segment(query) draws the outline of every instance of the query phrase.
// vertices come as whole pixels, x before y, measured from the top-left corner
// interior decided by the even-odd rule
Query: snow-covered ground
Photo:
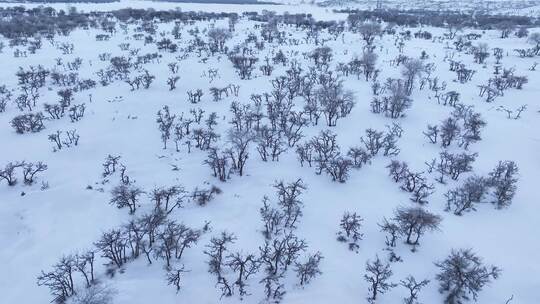
[[[379,257],[386,259],[385,236],[378,225],[384,217],[391,218],[395,207],[415,205],[388,175],[389,158],[378,156],[360,170],[352,170],[346,183],[332,182],[328,175],[316,175],[313,168],[301,167],[293,148],[280,157],[279,162],[262,162],[252,144],[244,176],[233,175],[227,182],[220,182],[204,162],[208,153],[192,147],[190,154],[183,145],[177,153],[172,142],[163,150],[155,114],[167,104],[174,114],[189,116],[192,107],[218,113],[217,132],[223,134],[219,145],[224,144],[231,114],[229,110],[231,102],[250,103],[250,95],[272,91],[271,79],[284,74],[287,67],[276,65],[271,77],[263,76],[257,67],[252,80],[240,80],[226,55],[211,56],[204,61],[193,53],[187,59],[177,60],[178,53],[160,52],[159,62],[143,65],[156,78],[149,89],[133,90],[122,80],[75,94],[74,104],[86,103],[86,113],[81,121],[73,123],[67,118],[45,121],[46,129],[38,133],[19,135],[10,126],[11,119],[21,113],[14,104],[9,104],[5,113],[0,113],[0,167],[11,161],[44,162],[49,166],[33,186],[23,185],[21,176],[18,185],[10,187],[3,181],[0,186],[0,303],[47,303],[50,298],[48,288],[35,285],[41,270],[47,271],[61,256],[92,248],[104,231],[121,226],[134,216],[109,204],[111,188],[119,183],[117,175],[102,185],[102,165],[107,155],[120,155],[129,175],[139,187],[149,192],[155,187],[181,184],[189,190],[206,185],[216,185],[224,191],[205,207],[189,202],[169,216],[191,227],[201,228],[205,221],[211,222],[212,231],[204,234],[195,247],[188,249],[181,262],[187,269],[180,292],[166,284],[162,260],[148,266],[144,256],[130,263],[112,278],[105,276],[101,258],[96,269],[97,277],[117,290],[113,303],[239,303],[238,295],[221,298],[203,252],[211,237],[224,230],[235,233],[237,240],[229,249],[257,254],[264,241],[259,213],[264,195],[274,198],[273,184],[277,180],[291,181],[301,178],[308,188],[301,197],[305,205],[296,233],[309,244],[308,252],[320,251],[324,257],[320,266],[322,274],[305,287],[299,287],[293,273],[286,277],[284,303],[365,303],[368,285],[364,279],[366,261]],[[480,41],[505,50],[501,65],[529,78],[522,90],[510,89],[492,103],[486,103],[478,94],[478,86],[493,76],[494,56],[489,57],[484,65],[474,63],[472,55],[457,52],[443,39],[426,40],[413,38],[405,43],[403,54],[417,59],[424,49],[436,68],[432,74],[461,94],[461,103],[474,106],[488,124],[482,131],[482,141],[471,145],[470,152],[478,152],[473,173],[486,176],[500,160],[514,160],[519,167],[518,189],[511,206],[498,211],[490,204],[481,204],[476,211],[458,217],[445,210],[447,190],[462,184],[468,174],[445,185],[435,182],[435,174],[428,176],[437,188],[425,209],[444,217],[439,231],[424,234],[416,253],[400,241],[395,250],[404,262],[392,263],[392,281],[397,283],[408,275],[432,280],[419,294],[421,303],[442,303],[443,297],[438,291],[435,262],[444,259],[452,249],[471,248],[488,263],[502,268],[502,276],[485,287],[479,295],[478,303],[503,303],[513,295],[513,303],[540,304],[539,226],[540,214],[538,183],[540,176],[540,103],[540,75],[529,69],[539,58],[520,58],[511,50],[530,47],[525,38],[499,39],[499,32],[466,29],[461,34],[475,32],[483,35]],[[371,112],[371,82],[343,76],[345,88],[354,92],[356,104],[351,113],[330,129],[336,133],[343,153],[351,146],[359,145],[366,128],[382,130],[394,121],[400,123],[404,133],[398,142],[401,152],[395,159],[407,161],[413,170],[426,171],[425,162],[437,157],[442,148],[428,142],[422,133],[428,124],[439,124],[453,109],[437,104],[432,92],[416,88],[412,96],[413,104],[404,117],[394,120]],[[97,57],[102,53],[130,56],[117,45],[128,42],[130,50],[140,48],[139,54],[157,52],[156,45],[133,39],[134,25],[128,25],[126,31],[120,29],[107,41],[96,41],[95,36],[105,32],[97,29],[77,29],[67,37],[57,36],[55,42],[74,43],[74,53],[66,55],[44,38],[42,48],[27,57],[13,58],[14,47],[5,47],[0,55],[0,84],[15,89],[17,68],[40,64],[47,68],[65,69],[56,65],[55,58],[60,57],[66,63],[78,57],[82,58],[80,77],[96,79],[96,72],[108,65]],[[79,11],[108,11],[124,7],[236,12],[272,10],[278,13],[311,13],[316,19],[343,20],[347,15],[330,13],[328,9],[305,5],[225,5],[123,1],[109,4],[76,4]],[[290,37],[301,41],[298,45],[279,45],[270,42],[260,52],[258,66],[275,49],[283,49],[289,60],[297,59],[307,72],[310,62],[302,56],[316,47],[311,39],[306,44],[304,32],[293,27],[281,27]],[[364,218],[359,253],[352,252],[336,240],[340,219],[345,211],[355,212]],[[400,76],[401,67],[390,63],[399,54],[392,34],[375,39],[380,79]],[[348,31],[324,44],[333,49],[333,67],[362,53],[363,42],[358,35]],[[47,136],[57,130],[67,131],[75,128],[81,137],[78,145],[55,152]],[[455,81],[455,73],[448,71],[450,54],[478,72],[465,85]],[[253,22],[242,17],[227,45],[231,47],[244,41],[249,33],[258,33]],[[227,26],[227,21],[198,21],[182,28],[182,39],[175,41],[183,49],[191,38],[188,30]],[[264,297],[260,273],[249,280],[249,295],[243,299],[243,303],[259,303]],[[230,84],[240,84],[239,96],[229,96],[218,102],[212,101],[209,87],[224,87]],[[39,105],[56,102],[58,88],[49,82],[40,91]],[[170,73],[166,64],[178,61],[180,67],[178,87],[170,92],[166,83]],[[399,303],[407,291],[397,286],[379,298],[378,303]],[[497,110],[499,106],[514,109],[527,105],[519,120],[507,119],[505,113]],[[186,90],[204,90],[202,101],[195,105],[187,102]],[[304,130],[305,141],[327,128],[323,121]],[[136,215],[152,210],[153,203],[144,195]],[[171,38],[172,23],[159,24],[157,32]],[[436,37],[444,36],[445,29],[424,27]],[[217,69],[219,77],[209,83],[209,69]],[[66,4],[52,4],[56,9],[67,8]],[[40,190],[42,180],[50,187]],[[320,38],[330,38],[329,34],[323,31]],[[304,103],[297,100],[299,110]],[[7,45],[8,39],[0,38]]]

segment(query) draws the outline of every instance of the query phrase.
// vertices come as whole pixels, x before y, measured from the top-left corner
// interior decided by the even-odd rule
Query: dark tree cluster
[[[502,75],[497,75],[498,70],[497,68],[495,77],[489,79],[487,84],[479,85],[479,96],[485,99],[486,102],[489,103],[493,102],[496,98],[500,96],[504,96],[505,91],[511,88],[521,90],[526,83],[528,83],[528,79],[527,76],[518,76],[514,74],[514,69],[503,69]]]
[[[428,203],[428,197],[434,193],[434,184],[429,183],[423,172],[415,172],[410,170],[408,164],[404,162],[400,162],[396,160],[392,160],[390,164],[386,167],[389,169],[389,174],[393,181],[401,184],[400,188],[405,191],[411,193],[411,201],[418,203],[422,205]]]
[[[277,182],[274,186],[277,191],[278,202],[276,207],[271,206],[270,198],[266,197],[263,200],[263,206],[260,210],[261,217],[263,221],[264,225],[263,235],[265,236],[265,242],[263,246],[259,247],[261,266],[265,273],[264,277],[260,282],[264,287],[267,301],[276,302],[280,302],[285,294],[285,287],[283,281],[290,265],[294,265],[294,270],[301,286],[308,284],[312,279],[321,274],[319,264],[322,259],[322,254],[318,252],[307,256],[305,263],[298,260],[301,254],[306,251],[307,245],[305,241],[297,237],[294,233],[302,214],[303,203],[299,198],[303,191],[307,189],[306,185],[299,179],[291,183]]]
[[[337,239],[338,241],[347,243],[350,250],[358,252],[359,247],[358,243],[363,237],[363,233],[359,232],[362,226],[363,218],[358,215],[354,213],[345,212],[340,222],[340,230],[337,235],[338,235]]]
[[[36,175],[47,170],[48,166],[42,162],[33,163],[31,162],[21,161],[19,162],[11,162],[6,165],[3,169],[0,169],[0,180],[5,180],[9,186],[15,186],[18,180],[16,174],[16,169],[22,169],[23,179],[25,185],[32,185],[36,179]]]
[[[438,159],[433,159],[428,165],[428,172],[436,171],[439,175],[436,179],[439,183],[445,184],[446,182],[445,178],[449,177],[453,180],[458,180],[461,175],[472,171],[472,165],[478,155],[477,153],[458,153],[454,154],[444,151],[439,154],[440,155]]]
[[[36,66],[31,66],[25,71],[21,66],[16,74],[16,75],[20,92],[20,95],[16,97],[15,102],[20,111],[25,111],[23,110],[33,111],[37,105],[37,101],[40,95],[39,93],[39,89],[45,86],[46,80],[50,73],[51,72],[47,70],[40,65]]]
[[[381,113],[388,117],[395,119],[405,116],[405,110],[409,109],[412,105],[412,99],[409,97],[410,93],[408,92],[410,83],[401,79],[387,79],[385,84],[383,90],[388,92],[388,96],[375,96],[371,104],[371,109],[373,113]],[[415,76],[412,76],[411,83],[413,83]]]
[[[382,152],[383,156],[396,156],[399,154],[400,150],[397,145],[397,141],[402,135],[402,130],[398,124],[394,124],[388,128],[387,132],[375,130],[370,128],[365,130],[365,136],[361,137],[360,140],[363,144],[366,152],[371,156],[369,157],[374,157],[378,155]]]
[[[11,102],[12,95],[12,91],[9,89],[4,85],[0,85],[0,113],[5,112],[8,104]]]
[[[517,189],[518,173],[518,166],[512,161],[501,161],[487,177],[483,177],[475,175],[468,177],[462,185],[454,189],[449,190],[445,195],[447,201],[446,210],[451,211],[456,215],[463,215],[463,213],[476,210],[478,204],[486,202],[490,202],[494,204],[498,210],[510,205]]]
[[[479,293],[485,285],[498,278],[502,272],[497,266],[485,266],[480,258],[470,249],[462,249],[458,250],[453,250],[449,256],[445,260],[434,263],[441,271],[435,276],[439,283],[439,289],[440,293],[445,294],[444,304],[459,304],[467,302],[472,298],[476,302]]]
[[[376,260],[366,262],[366,267],[365,269],[366,273],[364,276],[365,281],[369,283],[369,295],[367,298],[368,303],[375,303],[378,296],[383,294],[398,285],[389,281],[389,280],[393,274],[392,270],[390,269],[390,265],[381,261],[377,255]]]
[[[310,166],[315,166],[316,174],[321,174],[325,172],[331,176],[334,181],[345,182],[349,176],[349,172],[353,167],[358,169],[370,162],[371,158],[377,155],[381,152],[385,156],[394,156],[398,154],[400,150],[397,146],[397,140],[402,134],[402,130],[399,125],[395,124],[386,132],[370,129],[366,129],[366,137],[361,137],[361,141],[365,147],[354,147],[350,148],[346,155],[342,155],[337,140],[337,135],[329,130],[321,131],[319,135],[314,137],[309,141],[297,146],[296,151],[299,160],[302,166],[306,163]]]
[[[63,131],[58,130],[54,133],[48,135],[48,140],[53,143],[53,152],[56,152],[65,148],[73,147],[78,145],[80,137],[76,129],[71,130]]]
[[[481,140],[481,129],[486,126],[487,123],[481,117],[480,113],[474,112],[472,106],[466,106],[461,104],[457,104],[450,117],[443,121],[440,126],[428,125],[427,130],[423,133],[431,143],[435,144],[440,142],[441,147],[446,148],[455,143],[466,149],[472,144]]]
[[[222,190],[216,186],[213,185],[207,188],[201,188],[197,187],[191,192],[190,197],[191,200],[196,203],[200,206],[204,206],[214,199],[216,195],[222,194]]]
[[[164,106],[161,110],[158,111],[156,120],[161,136],[162,145],[165,150],[170,139],[174,141],[176,152],[180,152],[180,146],[185,145],[189,154],[192,146],[203,151],[212,150],[220,135],[213,130],[217,124],[217,115],[214,111],[208,115],[207,119],[203,121],[205,111],[200,108],[190,110],[191,117],[185,117],[183,112],[181,115],[171,114],[170,110],[168,106]]]
[[[224,231],[219,235],[212,237],[204,252],[208,257],[208,271],[216,277],[216,286],[220,291],[222,297],[230,297],[236,294],[242,299],[249,294],[248,290],[250,278],[262,270],[264,274],[259,283],[263,285],[266,301],[277,303],[281,301],[285,293],[285,286],[283,281],[290,266],[294,266],[294,270],[301,286],[308,284],[312,279],[321,274],[319,264],[323,257],[319,252],[306,256],[304,263],[299,260],[300,255],[308,248],[305,241],[297,237],[294,233],[298,221],[302,214],[301,209],[303,204],[298,198],[306,188],[301,179],[291,183],[277,182],[274,187],[277,191],[277,207],[271,206],[270,199],[266,196],[263,201],[263,206],[260,211],[264,226],[263,234],[265,238],[264,245],[259,247],[259,254],[230,250],[237,240],[235,234]]]
[[[439,229],[440,222],[443,221],[441,217],[427,211],[421,207],[400,207],[394,211],[394,217],[390,220],[384,219],[382,224],[380,224],[381,230],[387,233],[386,242],[387,246],[391,248],[396,246],[396,241],[401,237],[405,238],[405,243],[413,246],[413,252],[419,244],[420,237],[427,231],[435,231]]]
[[[40,286],[45,286],[49,288],[53,297],[53,302],[58,303],[65,303],[68,299],[76,294],[76,281],[78,277],[84,278],[85,286],[88,288],[97,283],[94,276],[95,252],[91,250],[79,254],[64,256],[54,265],[52,270],[47,272],[42,271],[37,280],[37,284]]]
[[[15,117],[11,120],[11,125],[17,133],[22,134],[31,132],[32,133],[36,133],[41,131],[46,128],[44,124],[45,116],[40,112],[35,113],[30,113],[19,115]]]
[[[110,204],[114,205],[120,209],[126,207],[129,209],[129,214],[134,214],[139,206],[140,197],[145,192],[131,182],[126,184],[122,182],[120,184],[112,189],[111,194]]]
[[[319,135],[314,137],[309,141],[297,147],[296,151],[301,164],[305,162],[310,166],[315,165],[316,170],[316,174],[320,174],[324,172],[330,175],[334,181],[345,182],[348,178],[350,169],[353,167],[353,162],[346,156],[342,156],[336,137],[338,136],[329,130],[324,130]]]
[[[182,266],[175,266],[181,259],[186,249],[190,248],[198,242],[204,230],[190,228],[183,224],[167,218],[167,215],[160,210],[155,210],[154,212],[133,218],[127,223],[117,228],[105,231],[99,239],[94,243],[95,249],[74,255],[63,256],[50,272],[42,272],[37,279],[38,285],[49,287],[55,303],[64,303],[71,298],[78,295],[77,291],[88,292],[89,288],[99,283],[96,277],[95,266],[99,262],[103,262],[107,267],[106,272],[111,276],[129,262],[144,255],[149,264],[160,259],[164,261],[167,272],[167,281],[179,290],[181,286],[181,276],[186,272]],[[76,287],[84,282],[85,291]]]

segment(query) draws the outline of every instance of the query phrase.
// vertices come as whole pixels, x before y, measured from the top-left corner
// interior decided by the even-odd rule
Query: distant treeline
[[[219,4],[273,4],[275,5],[279,4],[274,2],[268,1],[246,0],[153,0],[151,1],[162,2],[189,3],[196,3]],[[0,0],[0,3],[14,3],[12,2],[21,3],[41,3],[45,4],[48,3],[107,3],[118,2],[121,0],[19,0],[15,1],[5,0]]]
[[[0,3],[14,3],[12,2],[21,3],[41,3],[45,4],[50,3],[107,3],[118,2],[121,0],[28,0],[14,1],[0,0]]]
[[[534,26],[540,24],[538,18],[525,16],[503,15],[493,15],[485,13],[477,12],[441,11],[434,11],[418,9],[412,10],[399,10],[395,9],[379,10],[355,10],[345,9],[343,10],[336,10],[335,12],[349,14],[349,20],[354,19],[358,20],[375,19],[407,26],[415,27],[421,25],[428,25],[436,27],[454,26],[463,27],[470,27],[486,29],[492,29],[505,24],[511,24],[517,26]]]
[[[78,27],[86,28],[91,27],[108,28],[108,24],[112,22],[109,17],[116,17],[119,21],[128,22],[133,22],[138,20],[149,21],[157,19],[163,22],[174,21],[186,22],[191,21],[219,19],[227,18],[234,14],[237,19],[239,14],[220,12],[184,12],[175,10],[134,9],[128,8],[105,12],[78,12],[74,6],[69,11],[59,10],[49,7],[39,7],[28,9],[22,6],[0,7],[0,34],[7,38],[28,37],[38,34],[45,37],[57,34],[67,35],[71,31]],[[337,12],[348,13],[348,23],[352,25],[370,19],[382,20],[391,23],[413,27],[420,25],[427,25],[439,27],[472,27],[486,29],[493,29],[510,28],[514,26],[531,27],[540,25],[539,19],[534,17],[478,14],[473,14],[454,12],[415,10],[402,11],[394,10],[376,11],[342,10]],[[343,22],[331,21],[317,21],[309,13],[303,14],[278,14],[271,12],[245,12],[241,14],[249,19],[260,22],[274,22],[315,29],[328,28],[343,28]],[[225,1],[223,0],[201,0],[205,1]]]
[[[150,21],[154,19],[158,19],[164,22],[175,21],[179,21],[186,22],[190,21],[211,20],[227,18],[233,15],[237,16],[237,13],[213,12],[184,12],[176,10],[167,10],[157,11],[153,9],[136,9],[128,8],[116,10],[108,12],[78,12],[74,6],[69,12],[62,9],[57,10],[51,7],[38,7],[29,9],[22,6],[15,6],[13,7],[0,7],[0,34],[7,38],[26,37],[30,37],[36,34],[46,37],[58,34],[66,35],[70,32],[78,27],[85,28],[91,27],[107,29],[109,21],[108,18],[112,16],[123,22],[141,20]]]
[[[154,1],[163,2],[167,2],[188,3],[198,3],[217,4],[275,4],[279,4],[274,2],[268,1],[246,0],[155,0]]]

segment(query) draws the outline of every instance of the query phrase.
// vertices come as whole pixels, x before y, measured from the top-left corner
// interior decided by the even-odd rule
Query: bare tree
[[[217,148],[211,148],[208,153],[208,157],[205,161],[206,165],[207,164],[212,168],[214,176],[219,178],[220,181],[226,181],[229,177],[230,170],[228,158],[229,156],[224,153],[220,152]]]
[[[128,207],[130,214],[134,214],[138,206],[139,199],[140,195],[144,193],[141,189],[136,186],[132,184],[127,185],[122,183],[111,190],[112,197],[109,203],[115,205],[119,208]]]
[[[482,263],[482,259],[475,254],[471,249],[462,249],[458,250],[452,250],[451,254],[446,259],[435,264],[441,271],[435,276],[439,283],[439,291],[446,294],[444,304],[458,304],[468,302],[471,298],[476,302],[478,294],[486,284],[490,283],[492,279],[496,279],[500,276],[501,270],[495,266],[491,266],[487,267]]]
[[[295,262],[295,271],[299,280],[300,287],[310,283],[310,281],[322,273],[319,268],[319,264],[323,257],[320,252],[315,253],[315,254],[308,256],[308,260],[303,263]]]
[[[233,292],[233,287],[231,283],[224,277],[224,270],[226,253],[228,245],[233,243],[236,239],[235,235],[224,231],[220,235],[219,237],[211,237],[210,244],[205,247],[209,248],[203,252],[210,257],[208,262],[209,268],[209,273],[214,274],[217,279],[216,285],[219,286],[223,296],[232,296]]]
[[[349,248],[351,250],[358,250],[359,246],[358,241],[362,240],[363,234],[359,231],[362,225],[363,219],[355,213],[345,212],[341,220],[340,225],[341,229],[338,233],[338,241],[343,242],[348,242]]]
[[[461,216],[465,212],[476,210],[476,204],[481,202],[486,194],[488,189],[488,182],[485,178],[477,176],[471,176],[465,180],[462,186],[449,190],[445,195],[447,202],[446,211],[452,211],[456,215]]]
[[[73,296],[69,299],[68,303],[71,304],[113,304],[113,299],[117,291],[109,286],[102,284],[95,284],[87,288],[78,288]]]
[[[254,57],[248,57],[240,55],[236,55],[232,54],[228,56],[230,57],[229,58],[241,79],[250,79],[252,74],[252,72],[255,68],[255,64],[258,60],[258,58]]]
[[[311,148],[312,146],[315,153],[313,160],[317,165],[317,169],[316,173],[321,174],[327,167],[331,161],[336,158],[339,154],[339,148],[336,137],[338,136],[329,130],[324,130],[317,136],[313,138],[310,142]]]
[[[155,188],[150,195],[151,199],[155,205],[155,209],[164,212],[165,214],[169,214],[176,208],[181,208],[183,201],[187,196],[187,191],[181,186],[172,186],[167,188]]]
[[[12,96],[12,94],[11,90],[7,89],[5,85],[0,85],[0,113],[5,112],[7,105],[11,100]],[[1,50],[1,46],[0,48]]]
[[[85,280],[87,288],[95,283],[94,269],[95,259],[95,252],[91,250],[76,255],[75,260],[74,266],[83,276]]]
[[[102,164],[103,168],[103,171],[102,175],[104,178],[111,175],[116,172],[116,167],[120,164],[119,161],[121,157],[122,156],[114,156],[109,154],[106,159],[104,163]]]
[[[402,75],[406,78],[406,89],[407,95],[411,94],[414,87],[415,80],[419,78],[425,72],[426,68],[423,62],[419,59],[411,59],[403,63]]]
[[[369,21],[371,22],[366,22],[359,24],[352,29],[355,30],[359,32],[362,38],[366,43],[368,46],[373,44],[375,37],[381,34],[382,33],[382,29],[381,24],[380,24],[376,22],[373,22]]]
[[[255,138],[252,132],[248,130],[241,130],[231,129],[228,133],[228,140],[232,147],[226,150],[230,158],[232,163],[232,167],[237,171],[240,176],[243,176],[244,172],[245,165],[247,161],[249,154],[249,145]]]
[[[15,130],[17,134],[22,134],[30,132],[35,133],[42,131],[45,127],[43,121],[46,119],[42,113],[38,112],[39,113],[29,113],[17,116],[12,119],[10,123]]]
[[[263,207],[261,207],[259,211],[264,225],[263,235],[264,235],[266,239],[270,239],[275,236],[276,236],[282,231],[285,219],[285,214],[278,209],[270,206],[269,199],[266,195],[263,199]]]
[[[336,126],[338,119],[347,116],[351,111],[354,106],[354,94],[350,91],[344,91],[341,80],[333,79],[331,81],[329,76],[329,81],[323,83],[321,88],[317,92],[318,99],[321,107],[320,109],[325,116],[328,127]]]
[[[156,122],[158,123],[158,127],[161,133],[161,138],[164,145],[164,149],[168,148],[167,147],[167,142],[170,138],[171,134],[171,129],[173,125],[176,115],[171,115],[169,111],[169,107],[164,105],[163,109],[158,111],[157,116]]]
[[[225,45],[226,41],[232,37],[231,33],[229,30],[222,28],[213,28],[208,31],[208,36],[210,40],[210,49],[213,53],[218,52],[222,52],[226,51]]]
[[[251,276],[258,272],[260,264],[254,254],[244,254],[237,252],[236,253],[228,255],[225,264],[237,274],[236,280],[234,281],[234,285],[238,287],[238,291],[241,298],[249,294],[246,289],[248,285],[247,282],[250,276]]]
[[[382,224],[378,224],[382,231],[387,233],[385,244],[389,247],[391,248],[396,246],[396,242],[400,235],[400,226],[398,226],[394,220],[389,221],[385,218],[383,218],[383,220]]]
[[[15,169],[21,167],[25,166],[25,162],[9,162],[5,167],[5,168],[0,170],[0,178],[5,179],[9,186],[13,186],[17,183],[17,179],[15,175]]]
[[[489,48],[487,44],[485,43],[479,43],[478,45],[472,48],[474,59],[476,63],[480,64],[484,64],[485,60],[490,56]]]
[[[349,171],[353,166],[352,160],[342,156],[338,156],[330,161],[326,168],[327,173],[331,176],[333,181],[337,181],[343,184],[348,179],[349,175]]]
[[[400,232],[406,239],[406,243],[415,246],[419,244],[419,238],[427,231],[437,230],[442,219],[440,216],[431,213],[420,207],[413,207],[405,208],[401,207],[396,210],[394,219],[396,223],[400,228]]]
[[[283,224],[285,228],[292,229],[296,228],[296,223],[298,219],[302,216],[302,212],[303,202],[299,199],[301,194],[308,188],[301,179],[297,179],[296,181],[286,184],[282,181],[276,182],[273,187],[277,190],[278,198],[278,204],[281,208],[285,218]]]
[[[59,303],[64,303],[67,299],[75,294],[74,271],[75,273],[75,260],[73,256],[63,256],[57,264],[55,264],[52,271],[48,272],[41,272],[37,279],[38,286],[45,286],[49,288],[52,296],[54,297],[53,302]]]
[[[445,120],[444,120],[440,129],[441,146],[446,147],[450,146],[453,141],[459,136],[461,130],[455,118],[449,118]]]
[[[369,283],[369,291],[370,295],[367,299],[369,303],[375,303],[378,295],[386,293],[389,290],[397,285],[388,281],[393,273],[390,268],[390,264],[384,264],[377,255],[374,262],[366,261],[366,273],[363,278]]]
[[[165,259],[167,269],[171,269],[171,262],[173,258],[180,260],[185,249],[190,247],[197,242],[200,236],[200,232],[192,229],[182,224],[179,224],[172,220],[168,220],[162,225],[162,229],[156,236],[158,241],[155,253],[156,257],[160,257]]]
[[[422,288],[429,284],[430,280],[423,280],[419,282],[417,282],[415,278],[411,275],[410,275],[405,278],[405,279],[400,281],[400,285],[407,289],[409,293],[407,297],[403,299],[403,303],[406,304],[419,304],[418,299],[418,294]]]
[[[120,268],[127,262],[128,258],[126,254],[127,243],[127,239],[126,235],[124,231],[119,229],[113,229],[103,233],[100,239],[96,242],[94,244],[99,251],[101,252],[101,256],[108,259],[108,266],[114,266]]]
[[[183,279],[183,274],[189,271],[185,270],[184,265],[180,266],[182,267],[176,268],[175,268],[167,272],[167,276],[166,277],[168,285],[173,285],[176,289],[177,294],[180,290],[182,285]]]
[[[284,275],[290,265],[291,265],[296,261],[300,254],[306,250],[307,246],[304,240],[300,239],[291,232],[272,240],[265,240],[264,246],[259,247],[261,261],[265,267],[266,274],[270,276],[280,276]]]
[[[516,182],[517,184],[518,179],[516,176],[519,172],[517,165],[512,161],[500,161],[496,167],[489,175],[489,179],[488,183],[490,186],[495,188],[494,194],[495,196],[495,200],[493,203],[496,205],[497,209],[501,209],[510,205],[515,194],[517,189]]]
[[[286,144],[281,135],[279,131],[274,130],[266,126],[262,126],[258,131],[258,135],[256,140],[258,144],[257,146],[257,150],[263,161],[267,161],[270,156],[272,161],[278,161],[281,154],[287,150]]]
[[[35,175],[48,169],[48,166],[42,162],[39,162],[35,164],[31,163],[25,163],[23,169],[24,184],[30,185],[33,184],[35,179]],[[1,171],[0,173],[0,178],[1,176]]]
[[[176,89],[176,85],[178,81],[181,78],[178,76],[172,76],[167,79],[167,85],[169,86],[169,90],[171,91]]]
[[[280,281],[283,277],[283,275],[275,275],[269,274],[264,276],[260,283],[264,285],[264,290],[266,301],[273,303],[280,303],[286,293],[284,284]]]

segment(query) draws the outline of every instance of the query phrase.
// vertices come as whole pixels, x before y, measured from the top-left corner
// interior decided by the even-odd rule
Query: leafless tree
[[[401,207],[396,210],[394,219],[396,223],[400,228],[400,232],[406,239],[406,243],[415,246],[419,245],[419,238],[427,231],[437,230],[442,220],[440,216],[431,213],[420,207],[409,207],[407,208]]]
[[[338,233],[338,241],[343,242],[347,242],[350,250],[355,251],[359,249],[358,241],[362,240],[364,234],[360,232],[362,226],[363,218],[354,213],[345,212],[341,220],[340,225],[341,230]]]
[[[184,265],[180,266],[182,267],[171,269],[171,270],[167,272],[167,276],[166,277],[168,285],[173,285],[176,289],[177,294],[180,290],[182,285],[183,279],[183,274],[189,271],[185,270]]]
[[[13,186],[17,183],[17,179],[15,175],[15,169],[22,167],[26,165],[25,162],[9,162],[5,167],[5,168],[0,170],[0,178],[6,180],[9,186]]]
[[[231,146],[226,152],[231,160],[232,168],[236,170],[240,176],[243,176],[244,172],[245,165],[247,161],[249,154],[249,150],[248,148],[250,144],[255,138],[252,132],[248,130],[242,130],[230,129],[228,133],[228,139]]]
[[[232,296],[233,292],[233,286],[224,276],[225,259],[227,250],[227,246],[235,241],[236,239],[235,235],[227,232],[222,232],[219,237],[211,237],[210,244],[205,247],[209,248],[203,252],[210,258],[208,262],[209,268],[209,273],[210,273],[216,276],[217,280],[216,286],[219,286],[223,296]]]
[[[369,283],[369,291],[370,295],[367,299],[369,303],[375,303],[378,295],[386,293],[389,290],[397,285],[388,281],[393,273],[390,268],[390,264],[384,264],[377,256],[374,262],[368,261],[366,263],[366,273],[363,278]]]
[[[303,286],[310,283],[311,280],[318,276],[322,274],[321,270],[319,268],[319,263],[323,258],[322,253],[318,252],[308,256],[308,260],[303,263],[295,262],[295,271],[298,278],[300,286]]]
[[[187,196],[187,191],[181,186],[172,186],[165,188],[156,188],[151,192],[150,197],[155,205],[155,209],[164,212],[165,214],[169,214],[176,208],[181,208],[184,200]]]
[[[247,289],[247,281],[250,277],[258,272],[260,264],[258,260],[254,254],[244,254],[239,252],[235,252],[237,253],[229,254],[226,258],[225,264],[232,270],[237,274],[236,278],[233,284],[238,288],[238,291],[241,298],[248,295]]]
[[[461,216],[465,212],[476,210],[476,204],[482,201],[488,190],[488,182],[485,178],[477,176],[471,176],[465,180],[462,186],[449,190],[445,195],[447,202],[446,211],[452,211],[456,215]]]
[[[130,214],[134,214],[139,204],[139,200],[140,196],[144,193],[141,189],[136,186],[132,184],[127,184],[121,183],[121,184],[113,188],[111,192],[112,197],[109,203],[115,205],[119,208],[128,207]]]
[[[171,134],[171,131],[176,115],[171,115],[168,106],[164,106],[163,109],[158,111],[157,116],[156,122],[158,123],[158,127],[161,133],[161,137],[165,150],[167,147],[167,143],[170,138]]]
[[[512,161],[500,161],[496,167],[489,175],[489,179],[488,184],[492,187],[494,187],[494,191],[495,201],[493,202],[496,206],[498,210],[506,207],[510,205],[515,194],[517,190],[517,186],[516,185],[518,180],[517,176],[519,172],[517,165]]]
[[[25,184],[29,185],[33,184],[35,177],[35,175],[48,169],[48,166],[42,162],[39,162],[35,164],[33,163],[25,163],[23,169],[24,182]],[[1,172],[0,175],[1,177]]]
[[[75,258],[72,256],[63,256],[58,263],[53,266],[53,270],[49,272],[42,271],[40,275],[38,276],[37,281],[38,286],[45,286],[49,288],[52,296],[54,297],[52,302],[60,303],[64,303],[67,299],[75,294],[75,289],[74,274],[76,270],[75,267]]]
[[[406,304],[418,304],[418,294],[422,288],[429,284],[430,280],[423,280],[419,282],[417,282],[415,278],[411,275],[410,275],[405,278],[405,279],[400,281],[400,285],[407,289],[409,293],[407,297],[403,299],[403,303]]]
[[[486,266],[482,263],[482,259],[475,254],[471,249],[461,249],[459,250],[452,250],[451,254],[446,259],[435,264],[441,271],[435,276],[439,283],[439,292],[446,294],[444,304],[458,304],[468,302],[471,298],[476,302],[478,294],[484,286],[500,276],[501,270],[495,266]]]

